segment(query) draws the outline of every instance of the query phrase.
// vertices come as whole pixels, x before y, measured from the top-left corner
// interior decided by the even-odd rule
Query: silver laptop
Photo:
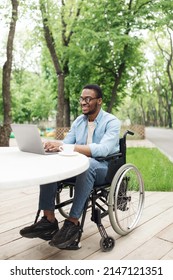
[[[42,141],[40,136],[39,131],[37,126],[32,124],[11,124],[11,127],[13,132],[18,146],[20,150],[24,152],[28,152],[33,153],[46,155],[51,154],[55,154],[55,152],[46,152],[44,149]]]

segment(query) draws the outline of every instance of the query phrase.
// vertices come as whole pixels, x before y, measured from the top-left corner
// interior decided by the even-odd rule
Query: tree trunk
[[[108,112],[111,113],[112,109],[117,97],[117,89],[120,83],[122,75],[125,70],[125,63],[123,62],[119,67],[118,71],[118,75],[115,76],[115,81],[112,89],[112,93],[110,102],[107,109]]]
[[[56,127],[63,127],[64,125],[64,76],[63,74],[58,76],[58,93],[57,108],[56,123]]]
[[[171,104],[168,104],[168,124],[169,128],[172,128],[172,121],[171,108]]]
[[[69,98],[67,99],[65,99],[64,114],[65,118],[64,119],[64,126],[66,127],[70,127],[71,126],[70,119],[70,103]]]
[[[2,90],[3,106],[3,124],[0,128],[0,146],[9,146],[9,140],[11,129],[10,125],[12,120],[11,115],[11,97],[10,86],[12,67],[12,58],[13,44],[18,12],[18,1],[16,0],[11,0],[12,6],[12,14],[9,31],[7,45],[7,59],[3,66]]]
[[[58,82],[57,91],[57,106],[56,123],[56,127],[69,127],[70,125],[70,107],[69,98],[65,99],[65,93],[64,95],[65,85],[65,78],[68,74],[69,73],[68,64],[68,60],[63,60],[63,58],[59,56],[58,55],[56,51],[56,43],[54,39],[53,35],[49,26],[48,17],[47,6],[44,0],[39,0],[43,23],[44,32],[45,40],[51,56],[57,76],[57,84]],[[73,24],[70,31],[69,29],[67,33],[68,28],[66,23],[64,19],[64,14],[66,3],[64,0],[61,1],[62,8],[61,12],[62,34],[61,32],[62,38],[62,43],[64,48],[65,46],[65,49],[69,46],[70,40],[73,33],[73,27],[75,24],[80,14],[80,7],[77,9]],[[68,33],[68,35],[65,34]]]
[[[58,56],[56,52],[56,50],[55,46],[56,46],[54,38],[52,33],[49,27],[49,24],[47,16],[47,11],[46,6],[44,1],[40,0],[40,8],[42,16],[44,33],[45,40],[51,57],[57,76],[57,106],[56,125],[58,127],[63,127],[63,123],[64,103],[64,77],[63,70],[62,70]]]

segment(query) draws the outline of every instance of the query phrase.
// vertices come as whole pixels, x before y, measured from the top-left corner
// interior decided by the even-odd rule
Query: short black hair
[[[102,90],[97,84],[89,84],[85,86],[84,85],[83,89],[91,89],[95,91],[97,95],[98,98],[102,98],[103,95]]]

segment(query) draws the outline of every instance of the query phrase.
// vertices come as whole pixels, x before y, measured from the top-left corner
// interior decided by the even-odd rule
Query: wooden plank
[[[163,258],[169,251],[173,249],[173,244],[170,242],[166,241],[162,239],[156,238],[155,236],[146,242],[145,242],[140,246],[133,251],[124,258],[124,259],[133,260],[159,260]]]
[[[165,256],[160,259],[163,260],[173,260],[173,249],[168,252],[167,251],[167,255],[166,253]]]
[[[0,259],[7,259],[12,258],[13,260],[13,256],[14,256],[24,251],[24,250],[26,251],[31,248],[32,248],[36,255],[36,245],[43,243],[45,241],[41,241],[41,239],[32,239],[32,243],[30,239],[25,239],[21,237],[6,244],[1,246],[0,249]],[[21,259],[20,257],[19,259]]]
[[[28,195],[34,193],[38,193],[39,191],[39,187],[37,186],[30,186],[32,187],[22,188],[6,189],[0,190],[0,200],[1,202],[6,201],[14,200],[14,198],[18,199],[19,198],[22,196],[23,197],[24,195]]]
[[[46,242],[40,239],[32,239],[20,238],[19,231],[23,226],[31,224],[35,216],[35,210],[38,200],[34,189],[22,193],[21,190],[17,191],[18,199],[11,199],[10,204],[12,220],[10,217],[10,212],[7,211],[6,219],[3,218],[0,222],[0,259],[31,259],[35,260],[40,259],[45,259],[52,260],[59,259],[59,260],[82,259],[147,259],[149,254],[151,259],[172,259],[173,251],[172,243],[173,239],[172,210],[173,212],[173,193],[159,192],[146,192],[145,208],[138,226],[133,232],[128,235],[123,237],[114,232],[109,222],[109,217],[103,218],[103,223],[106,228],[107,233],[116,239],[116,244],[114,249],[110,252],[101,252],[99,244],[101,237],[95,224],[90,221],[90,213],[87,214],[84,230],[81,241],[82,245],[81,249],[75,251],[61,250],[52,247]],[[58,212],[56,215],[61,222],[64,219]],[[3,208],[1,207],[2,210],[8,208],[8,204],[5,203]],[[21,207],[22,196],[25,203]],[[155,250],[149,250],[154,246]],[[4,200],[0,197],[0,202]],[[30,207],[33,203],[35,206]],[[14,195],[14,191],[10,193]],[[5,196],[8,201],[8,196]]]
[[[157,234],[158,239],[159,238],[173,243],[173,221],[169,226],[165,228],[160,232]]]
[[[114,250],[104,256],[96,253],[89,257],[89,259],[128,259],[128,255],[139,247],[143,245],[146,241],[148,241],[152,238],[159,232],[169,225],[172,222],[170,218],[172,213],[173,209],[168,209],[170,210],[165,211],[159,215],[152,218],[147,221],[132,232],[129,234],[119,239]]]

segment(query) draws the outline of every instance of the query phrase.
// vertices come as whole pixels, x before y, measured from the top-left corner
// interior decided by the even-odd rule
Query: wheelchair
[[[103,185],[95,185],[86,202],[81,219],[79,236],[74,243],[64,249],[71,250],[76,250],[82,247],[80,242],[87,213],[91,210],[91,220],[96,224],[101,236],[100,245],[101,250],[105,252],[111,251],[115,245],[115,239],[108,235],[102,223],[102,219],[107,216],[114,231],[120,235],[126,235],[132,231],[136,226],[141,216],[143,208],[145,195],[143,179],[137,167],[132,164],[126,162],[126,138],[127,134],[134,135],[132,131],[127,130],[119,141],[120,147],[120,152],[110,155],[105,158],[95,158],[100,161],[103,160],[108,160],[108,170],[106,178],[107,183]],[[69,211],[73,202],[73,196],[75,183],[74,178],[73,178],[59,182],[57,192],[55,209],[58,209],[60,213],[64,218],[68,218]],[[36,222],[39,214],[37,213]]]

